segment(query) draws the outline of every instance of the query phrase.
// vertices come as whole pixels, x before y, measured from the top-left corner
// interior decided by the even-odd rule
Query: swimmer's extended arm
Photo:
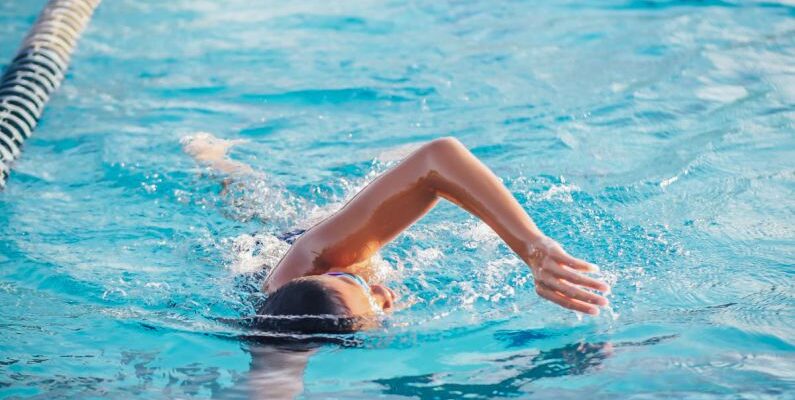
[[[183,145],[184,151],[190,155],[198,162],[206,165],[214,170],[227,175],[246,175],[253,174],[254,170],[249,166],[241,162],[230,159],[227,155],[230,148],[238,144],[245,143],[245,140],[227,140],[218,138],[208,133],[201,132],[194,135],[186,136],[180,140]]]
[[[472,213],[491,227],[521,259],[531,267],[536,283],[536,290],[539,295],[564,307],[586,313],[598,314],[597,305],[607,305],[607,299],[582,287],[604,291],[610,290],[606,284],[583,275],[579,271],[593,272],[597,269],[594,265],[569,255],[554,241],[544,235],[498,178],[457,140],[452,138],[444,138],[430,142],[417,150],[395,167],[377,178],[360,192],[340,210],[308,231],[295,243],[276,268],[268,281],[266,289],[271,292],[295,277],[325,273],[331,269],[340,270],[367,260],[377,251],[433,208],[440,198],[445,198]]]

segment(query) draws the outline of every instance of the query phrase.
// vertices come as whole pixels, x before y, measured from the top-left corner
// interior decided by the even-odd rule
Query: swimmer
[[[595,265],[570,255],[555,241],[543,234],[497,176],[456,139],[449,137],[434,140],[421,146],[395,166],[378,177],[358,193],[339,210],[301,234],[266,279],[262,288],[268,296],[258,310],[258,316],[273,317],[298,316],[337,316],[341,318],[366,318],[390,312],[394,307],[397,295],[388,287],[371,281],[370,258],[384,246],[426,214],[442,199],[448,200],[472,214],[491,227],[518,257],[529,267],[534,279],[536,294],[569,310],[597,316],[600,309],[609,303],[601,293],[609,292],[607,283],[585,275],[599,270]],[[240,142],[217,139],[207,133],[183,140],[185,150],[199,162],[230,176],[252,174],[251,167],[226,157],[227,149]],[[305,321],[297,329],[305,331],[322,331],[326,329]],[[348,330],[362,329],[354,324],[347,326]]]

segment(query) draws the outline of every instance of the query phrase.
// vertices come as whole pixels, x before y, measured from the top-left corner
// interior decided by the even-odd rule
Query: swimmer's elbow
[[[454,137],[449,136],[435,139],[425,145],[424,148],[430,155],[436,158],[453,155],[459,152],[463,149],[467,149],[459,140]]]
[[[444,169],[444,166],[460,157],[462,153],[467,151],[465,146],[457,139],[453,137],[442,137],[429,142],[422,147],[419,153],[425,165],[425,176],[435,171],[437,172]]]
[[[442,137],[427,143],[422,149],[425,166],[422,182],[432,191],[436,192],[436,187],[440,178],[443,179],[456,164],[460,164],[461,160],[465,158],[468,153],[468,149],[457,139],[453,137]]]

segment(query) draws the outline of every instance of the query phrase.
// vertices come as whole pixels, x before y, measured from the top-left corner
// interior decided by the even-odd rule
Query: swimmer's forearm
[[[427,180],[431,188],[443,197],[461,206],[488,224],[531,269],[535,279],[537,293],[542,297],[568,309],[595,315],[599,313],[598,307],[609,304],[606,298],[589,290],[608,291],[609,287],[604,283],[576,272],[593,272],[597,270],[596,266],[570,255],[556,242],[546,237],[537,227],[518,202],[496,176],[461,144],[451,139],[434,152]]]
[[[226,158],[220,159],[210,159],[204,160],[196,159],[201,163],[209,167],[213,170],[228,175],[250,175],[254,173],[254,171],[249,165],[233,160]]]
[[[543,234],[498,177],[463,145],[455,139],[444,139],[432,143],[436,147],[430,152],[431,156],[425,182],[440,196],[462,207],[489,225],[506,243],[513,251],[523,258],[528,257],[531,250],[530,243],[545,238]]]

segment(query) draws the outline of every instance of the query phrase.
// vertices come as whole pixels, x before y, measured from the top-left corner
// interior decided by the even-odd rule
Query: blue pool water
[[[266,1],[113,1],[102,3],[78,47],[69,72],[0,197],[0,397],[149,398],[230,398],[274,395],[276,389],[302,390],[304,398],[609,398],[795,398],[795,45],[795,3],[788,1],[650,1],[626,0],[538,2]],[[545,232],[577,255],[602,265],[604,278],[614,283],[611,312],[585,319],[538,299],[527,270],[485,226],[449,204],[444,204],[382,251],[381,274],[402,296],[402,305],[382,329],[361,333],[353,347],[332,346],[274,357],[237,339],[242,332],[218,320],[252,314],[253,271],[258,264],[272,265],[287,248],[271,236],[327,214],[413,146],[441,135],[454,135],[493,168]],[[231,154],[266,174],[229,193],[220,195],[220,184],[181,152],[179,138],[201,131],[251,141]],[[44,0],[0,2],[0,63],[10,60]]]

